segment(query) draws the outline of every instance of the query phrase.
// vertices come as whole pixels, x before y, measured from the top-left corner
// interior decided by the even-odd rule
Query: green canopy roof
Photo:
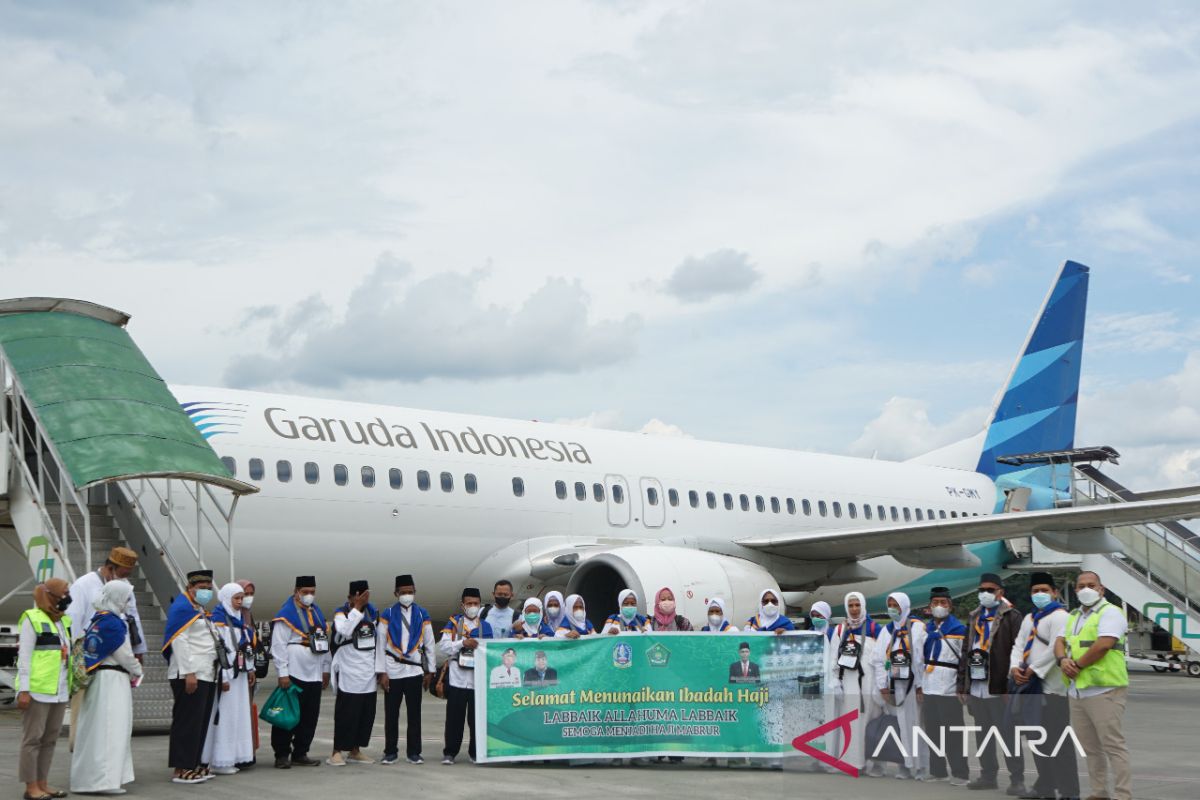
[[[240,494],[258,491],[255,486],[236,480],[203,438],[156,371],[123,327],[129,316],[116,311],[80,301],[34,298],[0,301],[0,344],[43,430],[52,443],[77,489],[109,481],[148,477],[184,478],[221,486]]]

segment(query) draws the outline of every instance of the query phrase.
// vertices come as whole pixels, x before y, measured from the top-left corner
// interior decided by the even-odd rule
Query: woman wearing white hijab
[[[739,629],[729,622],[726,604],[722,597],[714,597],[707,603],[707,623],[701,628],[701,632],[737,633]]]
[[[602,635],[614,635],[624,632],[647,632],[651,630],[649,621],[646,616],[640,614],[638,608],[639,599],[635,591],[627,588],[618,593],[618,612],[610,615],[601,631]]]
[[[544,617],[543,622],[556,632],[566,615],[563,593],[556,591],[551,591],[546,593],[544,600]]]
[[[134,588],[127,581],[118,579],[105,583],[93,605],[96,611],[84,636],[85,665],[93,677],[82,699],[71,762],[70,787],[73,793],[124,794],[122,785],[134,781],[130,741],[132,730],[132,684],[142,677],[142,667],[133,654],[124,615]]]
[[[894,592],[888,595],[888,612],[891,620],[880,633],[873,654],[875,681],[886,713],[894,714],[899,720],[899,731],[906,755],[905,763],[899,766],[896,775],[898,779],[924,778],[923,760],[927,764],[928,754],[917,740],[914,731],[920,724],[920,706],[924,668],[923,654],[925,634],[924,623],[910,618],[910,598],[904,592]]]
[[[576,639],[584,635],[591,635],[597,633],[591,621],[587,619],[585,600],[578,594],[574,594],[567,597],[564,606],[566,612],[555,634],[556,638]]]
[[[836,701],[835,719],[856,709],[860,715],[850,723],[851,732],[849,745],[842,760],[860,769],[866,767],[865,748],[865,733],[868,722],[878,716],[881,710],[880,697],[876,685],[874,666],[874,651],[880,628],[868,615],[864,596],[858,592],[849,592],[844,599],[846,618],[834,628],[830,643],[831,650],[828,686]],[[841,752],[846,745],[840,732],[835,752]],[[872,764],[868,774],[882,774],[881,768]]]
[[[753,631],[773,633],[778,635],[786,632],[796,630],[794,624],[783,614],[778,595],[774,590],[766,589],[759,593],[759,613],[748,620],[745,631]]]
[[[232,775],[239,771],[235,765],[250,763],[254,758],[253,736],[249,688],[254,677],[252,647],[253,631],[245,625],[242,613],[244,589],[239,583],[227,583],[218,591],[218,604],[211,616],[214,629],[223,642],[230,658],[231,668],[221,671],[221,686],[203,749],[202,763],[209,764],[216,775]]]

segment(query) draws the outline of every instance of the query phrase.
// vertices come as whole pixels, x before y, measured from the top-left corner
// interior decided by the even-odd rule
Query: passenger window
[[[916,521],[923,521],[923,515],[921,509],[917,508],[915,511],[915,517]]]
[[[418,489],[421,491],[429,491],[431,484],[429,471],[421,470],[417,472]]]
[[[579,501],[585,501],[587,497],[587,490],[586,485],[582,482],[575,482],[574,486],[576,499]]]
[[[697,491],[693,490],[689,490],[689,505],[693,508],[699,508],[699,495]]]
[[[812,507],[811,503],[807,498],[802,501],[802,509],[805,516],[812,516]]]
[[[389,471],[389,484],[392,489],[400,489],[402,486],[402,473],[400,469],[396,468],[391,468]]]
[[[567,492],[566,483],[560,479],[555,482],[555,491],[557,498],[561,500],[566,498]]]
[[[706,494],[706,502],[709,509],[717,509],[717,503],[716,494],[709,490]]]
[[[307,483],[312,484],[318,483],[319,479],[319,468],[317,464],[313,462],[306,462],[304,466],[304,476]]]
[[[604,502],[605,496],[604,485],[600,483],[593,483],[593,495],[596,502]]]
[[[794,499],[789,497],[786,501],[787,513],[794,516],[797,512],[797,508]]]
[[[622,486],[618,484],[614,484],[611,491],[613,502],[617,504],[623,504],[624,500],[624,490]]]
[[[518,477],[514,477],[512,480],[512,486],[514,495],[518,497],[523,497],[525,490],[523,478]]]
[[[724,506],[726,510],[733,510],[733,498],[731,493],[723,493],[723,500]]]
[[[912,521],[910,510],[908,507],[903,507],[903,517],[905,522],[909,522]]]
[[[442,472],[440,475],[440,485],[443,492],[452,492],[454,487],[453,475],[449,472]]]
[[[341,464],[334,464],[334,475],[335,483],[339,486],[345,486],[348,482],[348,470],[346,466]]]
[[[959,513],[955,510],[951,510],[950,513],[950,517],[953,518],[957,518]]]
[[[855,503],[848,503],[848,512],[849,518],[853,519],[857,519],[857,511]]]
[[[237,471],[236,460],[232,457],[226,456],[221,458],[221,461],[232,476],[236,477]]]
[[[755,500],[755,506],[757,511],[761,513],[765,512],[766,505],[763,496],[756,495]]]
[[[673,488],[668,490],[668,498],[669,504],[673,507],[677,507],[679,504],[679,495],[676,489]]]
[[[249,477],[253,480],[262,480],[264,476],[264,462],[258,458],[251,458],[249,461]]]
[[[376,477],[374,468],[369,466],[363,466],[360,471],[362,485],[367,488],[374,488],[376,481]]]
[[[899,515],[897,507],[893,506],[890,508],[892,521],[899,521]]]
[[[779,498],[775,497],[771,497],[770,500],[771,509],[773,513],[780,513],[781,509]]]
[[[881,521],[886,521],[887,517],[886,510],[884,506],[880,505],[877,506],[878,518]]]
[[[823,517],[827,516],[827,506],[825,500],[820,500],[818,502],[818,506],[819,516]]]
[[[927,512],[927,519],[931,521],[935,519],[935,512],[931,509],[927,509],[926,514]]]
[[[739,499],[741,510],[745,511],[749,511],[749,499],[748,495],[744,494],[740,494]]]
[[[464,474],[464,485],[465,491],[469,494],[476,494],[478,488],[476,475],[470,473]]]
[[[872,507],[868,504],[864,504],[863,509],[863,514],[865,519],[870,520],[872,519]]]
[[[284,483],[291,481],[292,471],[290,461],[280,460],[277,463],[277,478],[279,482]]]
[[[840,518],[842,515],[842,510],[840,502],[834,501],[832,505],[833,514],[835,518]]]
[[[646,494],[648,503],[652,506],[657,506],[659,502],[658,490],[652,487],[647,487]]]
[[[946,519],[947,517],[947,512],[943,509],[939,509],[938,513],[940,519]]]

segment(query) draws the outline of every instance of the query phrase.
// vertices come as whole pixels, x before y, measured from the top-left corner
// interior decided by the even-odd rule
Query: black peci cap
[[[1003,581],[1001,577],[994,573],[989,572],[981,574],[979,581],[981,583],[987,582],[994,583],[999,586],[1003,587]]]
[[[1056,586],[1056,582],[1051,574],[1047,572],[1039,571],[1030,574],[1030,586],[1042,584],[1048,585],[1052,587]]]
[[[214,571],[210,569],[201,569],[197,570],[194,570],[187,573],[187,579],[189,584],[201,581],[211,581],[214,575]]]
[[[950,592],[948,587],[940,586],[932,587],[930,593],[930,599],[939,598],[952,599]]]
[[[462,596],[462,601],[470,598],[481,599],[481,594],[479,589],[474,587],[468,587],[463,589]]]
[[[349,587],[349,595],[355,595],[361,593],[369,589],[368,581],[364,579],[360,580],[355,580],[350,582]]]
[[[402,574],[396,576],[394,585],[396,590],[404,586],[411,586],[415,587],[415,582],[411,574]]]
[[[295,582],[295,589],[308,588],[316,588],[315,576],[297,576]]]

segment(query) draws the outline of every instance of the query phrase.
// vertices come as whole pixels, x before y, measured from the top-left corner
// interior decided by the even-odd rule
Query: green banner
[[[480,735],[477,760],[487,762],[542,759],[683,755],[713,757],[798,755],[791,741],[829,719],[823,689],[826,637],[807,631],[778,636],[758,633],[714,634],[690,633],[599,635],[572,640],[555,639],[481,642],[475,674],[476,726]]]

